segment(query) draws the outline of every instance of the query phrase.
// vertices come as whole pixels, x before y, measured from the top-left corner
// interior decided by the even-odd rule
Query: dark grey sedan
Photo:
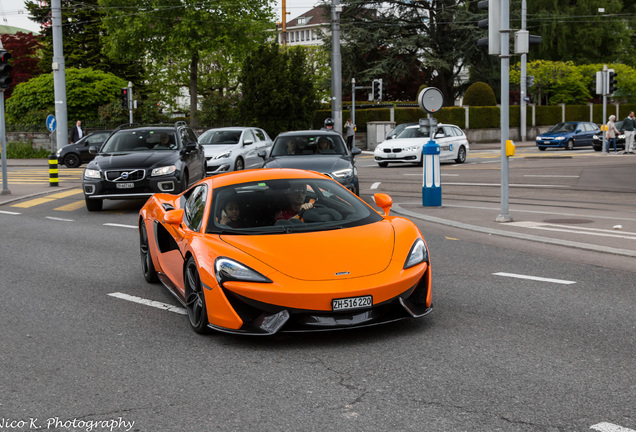
[[[349,151],[341,135],[335,132],[310,130],[306,131],[283,132],[277,136],[270,151],[262,151],[258,153],[264,160],[263,168],[295,168],[320,172],[329,176],[357,195],[359,195],[359,185],[357,171],[354,160],[354,156],[361,153],[361,149],[355,148]]]

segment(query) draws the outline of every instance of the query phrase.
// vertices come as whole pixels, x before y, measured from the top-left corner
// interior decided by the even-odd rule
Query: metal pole
[[[355,78],[352,78],[351,83],[352,81],[352,107],[351,114],[352,124],[355,125],[355,92],[356,88],[355,83]],[[355,127],[354,130],[354,134],[352,142],[352,149],[355,148],[355,143],[356,139],[355,134]]]
[[[526,141],[527,128],[526,121],[526,116],[527,76],[527,54],[523,53],[521,56],[520,62],[521,82],[520,94],[521,98],[520,103],[520,138],[522,142]],[[521,30],[526,30],[526,0],[522,0],[521,13]]]
[[[501,213],[495,218],[496,222],[511,222],[512,218],[509,213],[509,159],[506,153],[506,142],[509,138],[509,64],[510,60],[509,47],[510,32],[509,25],[509,0],[494,0],[501,1],[500,15],[501,67],[501,109],[500,113],[501,143]]]
[[[341,63],[340,40],[340,13],[343,7],[339,4],[339,0],[332,0],[332,72],[331,76],[332,82],[332,117],[334,120],[334,130],[341,133],[343,124],[342,119],[342,88]]]
[[[0,190],[0,195],[7,195],[12,194],[8,188],[8,180],[6,158],[7,158],[6,153],[7,140],[6,139],[5,118],[4,95],[4,89],[0,91],[0,145],[1,149],[2,169],[2,190]],[[0,46],[1,48],[1,41]]]
[[[602,142],[602,152],[609,154],[609,146],[606,135],[607,135],[607,110],[606,106],[607,102],[608,76],[608,69],[607,65],[604,65],[602,73],[602,79],[603,85],[602,89],[603,99],[603,113]]]
[[[132,124],[133,122],[133,102],[132,89],[133,85],[131,81],[128,84],[128,91],[127,95],[128,99],[129,115],[129,123]]]
[[[58,126],[56,132],[57,142],[60,146],[68,143],[67,96],[66,98],[65,67],[63,50],[61,0],[52,0],[51,6],[52,14],[53,55],[53,61],[52,65],[54,81],[55,115]],[[54,156],[57,149],[52,147],[51,152]]]

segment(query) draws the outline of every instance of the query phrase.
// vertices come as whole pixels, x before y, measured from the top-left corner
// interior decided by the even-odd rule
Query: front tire
[[[148,283],[155,283],[159,281],[158,277],[157,272],[154,266],[151,255],[149,246],[149,242],[145,222],[142,220],[139,227],[140,245],[140,251],[142,272],[145,279]]]
[[[64,157],[63,163],[66,167],[71,168],[76,168],[80,166],[81,162],[79,156],[75,154],[71,153]]]
[[[101,199],[91,199],[87,197],[85,199],[86,207],[89,212],[97,211],[101,211],[103,207],[103,200]]]
[[[574,141],[571,139],[569,139],[566,145],[566,149],[569,150],[573,150],[574,148]]]
[[[378,162],[378,166],[382,168],[386,168],[388,166],[388,162]]]
[[[191,326],[194,331],[199,334],[203,334],[208,333],[208,327],[207,310],[203,290],[196,263],[193,257],[190,257],[186,264],[184,279],[185,283],[185,294],[187,314]]]
[[[545,151],[546,149],[546,147],[538,147],[539,151]]]
[[[456,163],[460,164],[465,162],[466,158],[466,150],[464,146],[460,146],[460,147],[457,154],[457,158],[455,159]]]
[[[235,164],[234,171],[241,171],[245,169],[245,165],[243,159],[239,157],[239,158],[236,159]]]

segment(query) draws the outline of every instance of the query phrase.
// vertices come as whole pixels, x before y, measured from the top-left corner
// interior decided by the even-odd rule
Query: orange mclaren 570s
[[[140,211],[139,226],[141,260],[143,275],[148,282],[161,281],[186,308],[190,324],[195,332],[204,333],[212,329],[236,334],[271,335],[280,332],[300,332],[355,328],[428,315],[432,308],[430,257],[426,242],[418,228],[408,219],[388,215],[393,200],[386,194],[375,194],[375,203],[383,211],[377,211],[331,178],[315,172],[290,169],[258,169],[223,174],[203,179],[179,195],[158,193],[152,196]]]

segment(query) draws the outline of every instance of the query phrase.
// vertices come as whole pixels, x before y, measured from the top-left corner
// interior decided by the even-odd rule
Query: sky
[[[6,25],[18,27],[34,31],[39,31],[39,25],[28,19],[28,12],[24,6],[24,0],[0,0],[0,25]],[[296,17],[313,8],[316,4],[320,3],[320,0],[286,0],[286,8],[289,13],[287,21]],[[281,0],[276,0],[275,12],[278,20],[282,12]]]

